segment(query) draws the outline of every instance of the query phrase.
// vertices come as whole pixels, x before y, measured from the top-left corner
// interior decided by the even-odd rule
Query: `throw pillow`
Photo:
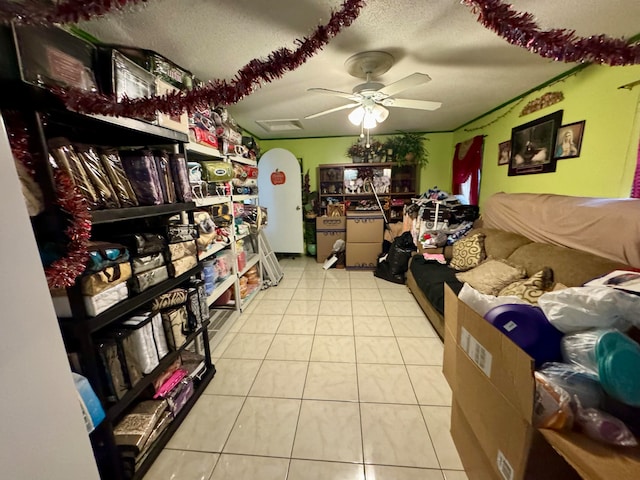
[[[506,286],[526,276],[525,268],[511,264],[505,260],[489,258],[478,266],[466,272],[457,273],[456,276],[459,281],[467,283],[480,292],[489,295],[496,295]]]
[[[468,237],[463,238],[457,241],[453,245],[452,258],[449,265],[452,268],[459,271],[465,271],[478,266],[485,258],[485,253],[484,244],[485,234],[481,233],[475,233]]]
[[[547,291],[551,290],[554,284],[553,279],[553,270],[545,266],[543,269],[530,277],[530,278],[514,282],[504,288],[499,292],[498,296],[516,296],[532,304],[537,304],[539,297]]]

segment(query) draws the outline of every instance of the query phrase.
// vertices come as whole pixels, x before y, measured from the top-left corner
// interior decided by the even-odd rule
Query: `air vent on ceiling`
[[[301,123],[298,119],[278,119],[276,120],[256,120],[256,123],[262,127],[265,131],[270,132],[274,132],[295,131],[304,129]]]

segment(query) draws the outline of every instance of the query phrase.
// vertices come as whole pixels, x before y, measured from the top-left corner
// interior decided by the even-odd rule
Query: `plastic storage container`
[[[493,308],[486,313],[484,318],[520,347],[535,360],[536,366],[539,366],[546,362],[558,361],[561,357],[560,342],[563,334],[550,324],[540,308],[529,305],[517,304],[505,304]]]
[[[614,398],[627,405],[640,407],[640,356],[640,345],[618,330],[596,329],[565,336],[562,342],[562,353],[566,361],[580,365],[598,374],[603,389]]]

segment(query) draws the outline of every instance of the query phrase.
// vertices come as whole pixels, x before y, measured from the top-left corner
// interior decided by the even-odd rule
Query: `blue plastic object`
[[[605,391],[614,398],[630,406],[640,407],[640,345],[619,331],[610,331],[600,337],[595,347],[600,381]]]
[[[504,304],[493,308],[486,313],[484,318],[497,328],[533,358],[537,367],[546,362],[552,362],[561,360],[560,344],[562,333],[550,324],[541,309],[532,305],[516,304]]]

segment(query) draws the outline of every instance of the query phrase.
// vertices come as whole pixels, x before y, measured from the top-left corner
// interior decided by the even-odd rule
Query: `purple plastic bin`
[[[563,334],[549,323],[541,309],[535,306],[519,304],[505,304],[493,308],[486,313],[484,318],[497,328],[534,359],[537,368],[545,362],[561,361],[560,343]]]

